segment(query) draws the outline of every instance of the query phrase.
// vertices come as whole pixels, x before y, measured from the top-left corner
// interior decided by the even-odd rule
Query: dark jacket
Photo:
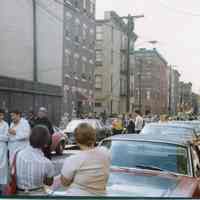
[[[35,122],[35,126],[38,125],[42,125],[46,126],[49,130],[49,133],[52,135],[54,132],[53,127],[50,121],[47,117],[42,117],[44,118],[37,118]]]
[[[131,120],[130,120],[128,125],[127,128],[127,133],[134,133],[135,131],[135,123]]]

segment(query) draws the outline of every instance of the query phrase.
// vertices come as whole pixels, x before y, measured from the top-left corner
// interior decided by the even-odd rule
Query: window
[[[95,107],[102,107],[102,103],[98,102],[95,102]]]
[[[90,14],[92,14],[93,16],[95,9],[95,2],[92,0],[90,0]]]
[[[125,80],[121,78],[120,81],[120,92],[122,96],[126,95],[126,80]]]
[[[83,0],[83,7],[84,11],[87,11],[87,0]]]
[[[111,27],[111,40],[113,44],[114,41],[114,27]]]
[[[102,47],[102,42],[103,41],[99,40],[97,41],[96,42],[96,48],[98,49],[102,49],[103,45]]]
[[[85,24],[83,26],[82,33],[83,37],[82,35],[83,38],[83,41],[85,41],[87,37],[87,26]]]
[[[102,59],[103,55],[102,54],[102,50],[96,50],[96,62],[102,62]]]
[[[110,150],[112,159],[111,164],[113,166],[123,167],[130,168],[140,165],[141,166],[154,166],[161,169],[165,171],[169,171],[186,175],[188,174],[188,164],[189,157],[188,159],[187,149],[183,147],[178,145],[161,143],[157,142],[138,141],[112,140],[114,141],[109,140],[105,140],[101,145],[106,147]],[[132,176],[133,180],[136,177]],[[158,185],[161,183],[159,181]]]
[[[96,40],[102,40],[103,38],[103,27],[101,26],[97,26],[96,29]]]
[[[71,6],[71,4],[70,0],[64,0],[65,5],[66,4],[70,4]]]
[[[89,44],[90,42],[89,46],[90,44],[90,49],[94,49],[95,45],[95,36],[94,38],[95,34],[94,36],[94,30],[92,29],[90,29],[89,33],[90,31],[90,39],[89,37],[90,41]]]
[[[79,19],[76,19],[75,24],[75,32],[74,30],[75,40],[76,42],[80,42],[80,23]]]
[[[78,0],[75,0],[74,4],[75,6],[75,8],[79,8]]]
[[[65,33],[65,37],[69,38],[70,36],[70,28],[72,23],[71,18],[72,20],[72,14],[69,12],[67,12],[66,15],[66,22]]]
[[[146,93],[146,96],[147,100],[150,100],[151,96],[151,91],[149,89]]]
[[[102,89],[102,75],[96,75],[95,78],[95,89]]]
[[[111,53],[111,64],[113,64],[114,58],[114,50],[112,48]]]
[[[66,66],[70,66],[70,62],[71,52],[67,50],[65,50],[65,62]]]
[[[82,67],[81,71],[82,75],[81,74],[82,78],[86,79],[87,77],[86,78],[87,68],[87,63],[86,62],[87,60],[84,56],[82,59]]]
[[[111,76],[111,94],[113,91],[113,73]]]
[[[78,66],[79,60],[79,56],[80,55],[76,54],[74,56],[74,62],[73,69],[73,73],[74,71],[76,75],[78,72]]]
[[[133,82],[131,82],[130,93],[131,97],[135,96],[134,95],[134,86]]]

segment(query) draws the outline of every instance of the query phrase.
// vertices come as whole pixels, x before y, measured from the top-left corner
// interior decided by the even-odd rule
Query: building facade
[[[23,112],[27,112],[31,109],[36,110],[41,106],[46,106],[49,111],[49,116],[55,123],[59,123],[59,118],[61,114],[62,87],[63,77],[63,33],[63,6],[52,0],[47,1],[43,0],[38,1],[36,0],[30,1],[24,0],[20,1],[14,0],[2,0],[0,8],[0,80],[0,106],[8,110],[15,108],[22,110]]]
[[[126,112],[127,84],[127,76],[130,76],[130,88],[133,87],[133,70],[130,66],[130,74],[127,74],[127,43],[128,45],[127,36],[127,26],[120,16],[113,11],[108,11],[104,13],[104,20],[96,20],[96,57],[95,80],[95,111],[98,113],[105,112],[108,114],[121,114]],[[134,43],[136,39],[136,35],[133,33],[131,37],[131,47],[134,48]],[[134,59],[130,58],[132,64]]]
[[[180,89],[179,87],[180,93],[180,98],[179,96],[180,101],[179,106],[179,111],[181,111],[181,112],[190,110],[192,106],[192,84],[190,81],[189,83],[183,82],[181,80],[180,85]]]
[[[170,72],[169,77],[169,110],[170,114],[174,114],[173,115],[177,114],[178,110],[178,108],[180,101],[180,72],[179,74],[178,70],[173,69],[170,65],[169,68],[169,74]]]
[[[159,114],[168,112],[168,99],[169,95],[168,84],[168,69],[166,61],[156,49],[149,50],[147,49],[141,49],[134,52],[136,61],[134,72],[135,88],[134,86],[135,105],[135,109],[141,110],[143,114]]]
[[[93,111],[94,103],[94,81],[95,59],[95,35],[96,31],[95,16],[95,8],[96,4],[95,0],[64,0],[64,39],[63,37],[64,44],[64,56],[63,60],[64,70],[64,112],[69,114],[71,116],[78,116],[83,113],[87,113]]]

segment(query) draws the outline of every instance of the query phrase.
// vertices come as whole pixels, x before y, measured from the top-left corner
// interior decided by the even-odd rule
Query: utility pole
[[[37,72],[38,74],[37,58],[37,23],[36,8],[37,4],[36,6],[36,0],[32,0],[33,10],[33,75],[34,85],[38,80],[38,76]],[[34,94],[33,97],[33,110],[37,109],[36,108],[36,94]]]
[[[169,100],[168,113],[171,114],[171,104],[172,90],[172,68],[173,67],[169,66],[170,70],[169,68]]]
[[[36,0],[32,0],[33,10],[33,71],[34,75],[33,76],[34,82],[37,82],[38,81],[37,70],[37,22],[36,17],[37,19],[36,12]]]
[[[138,105],[139,103],[139,109],[141,113],[142,111],[142,76],[143,62],[142,57],[139,61],[139,67],[138,78],[138,82],[139,86],[138,84],[139,90],[139,100]]]
[[[127,68],[126,72],[128,73],[126,73],[127,79],[127,86],[126,90],[127,88],[126,104],[126,111],[129,112],[130,110],[130,45],[132,37],[132,36],[134,29],[134,19],[139,18],[143,18],[144,16],[145,15],[140,15],[132,16],[129,14],[128,16],[122,17],[120,18],[125,19],[126,19],[128,20],[127,25]]]

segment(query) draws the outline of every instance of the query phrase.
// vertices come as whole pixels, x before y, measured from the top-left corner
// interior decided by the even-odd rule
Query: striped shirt
[[[43,152],[39,149],[31,147],[33,146],[28,145],[25,149],[21,150],[17,155],[16,165],[17,179],[17,187],[21,189],[34,189],[42,187],[44,178],[46,177],[50,178],[54,176],[54,167],[51,161],[45,157]]]

